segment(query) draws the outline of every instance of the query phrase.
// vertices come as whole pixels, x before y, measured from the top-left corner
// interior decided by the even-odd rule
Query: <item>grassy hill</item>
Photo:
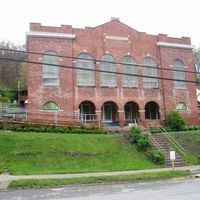
[[[192,164],[196,164],[197,158],[197,156],[200,156],[200,130],[195,130],[197,131],[185,131],[170,133],[185,149],[187,153],[187,161]]]
[[[106,171],[129,170],[138,169],[155,168],[156,166],[144,158],[141,154],[137,152],[133,145],[125,143],[120,135],[102,135],[80,134],[64,134],[42,133],[32,133],[10,132],[0,131],[0,172],[7,171],[12,174],[38,174],[61,173],[89,172],[102,171]]]

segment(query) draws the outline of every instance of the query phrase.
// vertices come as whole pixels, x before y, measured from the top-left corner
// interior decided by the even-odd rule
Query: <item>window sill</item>
[[[181,112],[191,112],[191,110],[189,109],[182,110],[180,109],[176,109],[176,111]]]
[[[143,87],[143,89],[159,89],[159,87]]]
[[[129,86],[131,87],[127,86],[123,86],[123,88],[130,89],[138,89],[138,86]]]
[[[117,86],[99,86],[102,88],[117,88]]]
[[[64,111],[62,110],[39,110],[39,112],[53,113],[58,113],[56,112]]]
[[[88,87],[93,88],[97,86],[94,85],[77,85],[77,87],[83,88]]]
[[[174,89],[182,90],[186,90],[188,88],[184,87],[174,87]]]
[[[59,87],[59,85],[44,85],[43,83],[43,87]]]

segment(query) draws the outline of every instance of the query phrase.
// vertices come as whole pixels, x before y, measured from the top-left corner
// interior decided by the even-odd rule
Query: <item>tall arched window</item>
[[[137,66],[134,65],[136,65],[136,61],[130,56],[124,56],[122,60],[122,63],[129,64],[131,65],[126,65],[122,64],[122,71],[123,73],[137,75]],[[123,83],[123,87],[137,87],[137,76],[135,76],[123,75],[122,77]]]
[[[52,54],[50,55],[44,55],[43,58],[43,85],[54,86],[58,86],[59,84],[59,68],[58,66],[54,66],[48,65],[46,64],[52,64],[59,65],[59,61],[58,56],[55,55],[57,54],[51,51],[50,51],[46,53],[48,54]]]
[[[173,71],[173,77],[174,79],[183,80],[185,81],[185,77],[184,66],[183,62],[180,60],[177,59],[173,61],[173,70],[183,70],[181,71]],[[186,82],[180,81],[174,81],[174,87],[177,88],[185,88],[186,86]]]
[[[157,68],[156,64],[152,58],[144,58],[142,62],[142,75],[144,76],[148,76],[157,77]],[[156,88],[158,87],[158,83],[157,78],[151,78],[143,77],[143,84],[144,88]],[[143,67],[146,66],[148,67]],[[150,67],[152,68],[149,68]]]
[[[48,101],[50,102],[46,102],[43,106],[43,110],[51,111],[55,111],[59,110],[59,106],[54,102],[52,101]]]
[[[101,61],[106,61],[104,62],[100,62],[100,70],[104,71],[115,72],[113,73],[100,72],[100,85],[103,86],[113,87],[117,86],[116,74],[115,71],[116,73],[116,68],[115,63],[108,63],[111,62],[115,62],[114,58],[110,55],[104,55],[101,57]]]
[[[77,85],[80,86],[94,86],[95,84],[94,71],[94,62],[92,56],[86,53],[81,53],[78,57],[76,66],[79,68],[84,68],[82,69],[77,69]],[[85,69],[87,70],[82,70]]]
[[[153,101],[148,102],[145,106],[145,119],[156,120],[160,119],[159,105],[155,102]]]

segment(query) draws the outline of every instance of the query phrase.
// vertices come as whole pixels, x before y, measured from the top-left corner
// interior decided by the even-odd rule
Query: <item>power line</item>
[[[155,68],[160,70],[173,71],[189,73],[196,74],[200,74],[200,72],[190,71],[189,70],[173,69],[163,67],[159,67],[159,65],[154,64],[156,65],[152,66],[139,64],[129,63],[118,62],[108,61],[101,60],[95,59],[83,58],[72,56],[64,56],[56,54],[56,55],[51,54],[47,53],[42,53],[31,51],[18,50],[12,49],[0,48],[0,50],[5,51],[17,52],[21,53],[32,54],[46,56],[44,55],[49,56],[62,58],[66,58],[75,60],[79,60],[92,61],[96,63],[103,63],[118,64],[128,66],[134,66],[139,67],[150,68],[155,69]]]
[[[24,60],[20,60],[8,58],[4,58],[0,57],[0,60],[3,60],[17,62],[28,63],[38,65],[46,65],[51,66],[64,68],[68,68],[76,70],[78,69],[81,70],[90,71],[101,72],[113,74],[117,74],[121,75],[132,76],[146,78],[158,79],[162,80],[175,81],[185,82],[196,83],[200,83],[200,82],[188,80],[175,79],[171,78],[166,78],[155,76],[157,77],[153,76],[149,76],[136,74],[132,74],[120,72],[107,71],[105,70],[82,68],[83,67],[77,67],[66,65],[62,65],[46,63],[42,62],[30,61]]]

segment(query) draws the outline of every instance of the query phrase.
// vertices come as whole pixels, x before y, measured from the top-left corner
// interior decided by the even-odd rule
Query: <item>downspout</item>
[[[157,46],[158,48],[159,59],[159,63],[161,74],[162,89],[163,102],[164,112],[163,111],[165,120],[166,122],[166,115],[167,117],[166,111],[166,107],[165,92],[164,86],[164,82],[163,78],[162,80],[163,76],[162,61],[161,50],[159,46]]]

